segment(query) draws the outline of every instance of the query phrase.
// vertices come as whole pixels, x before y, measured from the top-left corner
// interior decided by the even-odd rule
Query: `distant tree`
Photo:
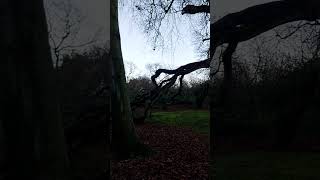
[[[134,8],[133,12],[138,16],[139,23],[141,24],[144,31],[151,39],[155,50],[158,46],[163,46],[165,40],[163,35],[164,35],[167,29],[170,29],[170,35],[175,34],[178,38],[179,31],[176,27],[176,22],[180,20],[179,18],[192,14],[196,14],[199,16],[194,16],[190,18],[194,25],[192,27],[195,32],[197,40],[199,43],[199,47],[202,47],[203,51],[199,56],[208,58],[209,54],[208,48],[209,46],[209,15],[210,11],[209,4],[209,0],[174,1],[176,0],[168,1],[159,0],[153,1],[150,0],[146,1],[138,0],[140,1],[130,1],[132,6]],[[176,75],[178,76],[172,75],[175,73],[170,73],[171,71],[161,67],[159,63],[145,65],[152,76],[151,79],[155,86],[153,90],[145,94],[146,98],[141,98],[141,103],[146,105],[145,111],[148,111],[156,100],[160,99],[160,96],[167,93],[171,86],[175,85],[175,82],[178,78],[181,87],[184,76]],[[163,76],[162,77],[162,73],[167,75]],[[177,92],[181,92],[181,88]],[[157,79],[164,78],[158,81]]]
[[[93,44],[97,42],[97,39],[100,34],[101,30],[100,28],[95,32],[90,40],[79,42],[81,26],[84,20],[85,20],[85,16],[82,15],[81,11],[72,5],[70,0],[65,1],[57,2],[50,0],[44,0],[47,17],[48,28],[49,34],[49,38],[52,52],[55,58],[54,63],[56,69],[59,70],[60,66],[61,66],[62,62],[61,62],[63,54],[72,52],[77,49],[86,47]]]
[[[202,68],[211,68],[211,78],[220,71],[220,65],[223,64],[223,77],[224,79],[217,99],[212,98],[210,122],[210,138],[213,140],[214,127],[219,127],[218,121],[222,118],[218,116],[218,109],[223,107],[224,111],[231,111],[231,99],[229,99],[229,95],[231,92],[233,75],[232,77],[232,57],[237,48],[239,42],[246,41],[276,27],[291,22],[304,20],[307,23],[313,22],[318,20],[320,15],[317,7],[320,5],[318,1],[312,0],[304,2],[296,0],[282,0],[280,1],[275,1],[250,7],[238,12],[226,15],[210,25],[210,35],[211,39],[210,48],[210,58],[204,60],[191,63],[184,65],[173,70],[163,69],[158,69],[152,79],[153,81],[159,88],[168,85],[173,85],[175,81],[179,80],[189,73]],[[147,28],[156,26],[155,33],[157,38],[159,23],[161,26],[161,20],[163,16],[157,16],[156,22],[151,14],[150,16],[144,16],[151,20],[150,26],[146,26]],[[205,12],[203,9],[197,6],[186,6],[182,11],[183,14],[193,14],[199,12]],[[173,1],[166,3],[154,3],[152,7],[160,6],[159,9],[163,9],[163,14],[165,15],[169,12],[168,7],[171,7]],[[156,82],[156,78],[163,74],[171,75],[169,78],[159,83]],[[216,57],[219,48],[226,45],[226,48],[222,48],[221,59]],[[137,6],[138,10],[146,10],[139,6]],[[296,108],[301,107],[303,106],[301,104],[297,104]],[[214,149],[212,142],[210,148],[210,150]],[[147,14],[154,11],[145,11]],[[154,10],[155,14],[158,12]]]
[[[125,61],[124,64],[125,62],[125,69],[126,77],[126,81],[128,81],[128,82],[132,79],[134,78],[137,68],[137,67],[133,62],[129,61]]]
[[[194,33],[200,54],[205,57],[208,55],[209,37],[209,23],[210,15],[209,0],[187,0],[189,1],[173,0],[168,1],[164,0],[136,0],[131,2],[131,6],[134,8],[133,13],[138,16],[138,22],[145,33],[145,34],[149,36],[154,47],[154,50],[159,47],[163,47],[165,43],[169,42],[168,38],[176,37],[178,41],[178,36],[181,36],[179,28],[176,25],[177,22],[182,21],[182,18],[187,16],[187,14],[197,14],[197,16],[190,16],[189,20],[190,24],[190,28]]]
[[[192,91],[192,94],[194,98],[194,102],[197,108],[202,108],[204,106],[204,102],[207,97],[208,97],[209,87],[209,81],[204,81],[196,82],[194,81],[189,84],[191,84],[189,90]]]
[[[131,100],[134,100],[135,96],[140,94],[144,92],[148,92],[148,91],[152,90],[153,86],[151,79],[145,76],[140,76],[129,80],[128,84],[129,96]]]
[[[96,91],[99,91],[99,88],[103,82],[104,77],[102,68],[103,66],[103,59],[108,52],[104,48],[94,47],[89,52],[85,52],[81,54],[75,53],[70,55],[66,55],[63,59],[64,63],[59,72],[58,72],[60,84],[61,102],[63,104],[65,112],[72,109],[79,113],[79,111],[84,111],[83,113],[87,112],[83,109],[79,109],[79,108],[88,106],[88,101],[95,99]]]
[[[135,123],[143,123],[145,119],[145,117],[151,112],[145,112],[145,102],[140,100],[145,98],[146,93],[149,93],[153,88],[153,84],[151,81],[151,79],[145,76],[139,76],[139,77],[131,79],[128,83],[128,90],[130,101],[131,106],[133,114],[133,119]]]
[[[148,72],[148,76],[151,77],[157,69],[163,68],[161,67],[163,66],[159,63],[157,63],[149,64],[151,63],[147,64],[146,63],[145,67]]]

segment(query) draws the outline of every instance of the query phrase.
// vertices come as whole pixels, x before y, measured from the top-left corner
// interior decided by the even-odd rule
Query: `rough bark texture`
[[[56,78],[51,59],[43,1],[39,0],[29,1],[1,1],[1,23],[6,27],[1,30],[1,39],[5,39],[1,43],[2,54],[4,58],[1,61],[1,76],[4,89],[1,90],[1,121],[4,131],[6,147],[6,161],[7,171],[11,177],[19,177],[35,179],[65,179],[68,162],[64,139],[63,128],[60,109],[56,91]]]
[[[112,75],[112,67],[111,58],[108,52],[108,56],[104,57],[104,69],[103,67],[104,73],[104,79],[106,86],[107,92],[106,99],[107,103],[106,112],[106,116],[107,124],[105,132],[106,144],[106,151],[108,159],[108,161],[106,167],[106,173],[107,178],[105,179],[111,179],[110,173],[111,167],[111,95]]]
[[[127,91],[124,67],[121,48],[120,34],[119,30],[118,17],[118,0],[111,0],[111,43],[112,75],[113,80],[112,81],[112,133],[112,147],[113,151],[117,157],[121,159],[131,157],[129,156],[141,153],[145,147],[141,144],[135,131],[129,99]]]

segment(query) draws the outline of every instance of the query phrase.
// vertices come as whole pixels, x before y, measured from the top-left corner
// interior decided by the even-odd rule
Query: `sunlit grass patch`
[[[188,110],[186,111],[166,112],[156,112],[152,113],[151,119],[150,122],[155,123],[162,123],[166,124],[171,125],[186,127],[190,127],[196,132],[203,134],[209,134],[209,111],[197,110]]]

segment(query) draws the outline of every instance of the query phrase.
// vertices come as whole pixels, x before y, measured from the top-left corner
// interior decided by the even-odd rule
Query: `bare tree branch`
[[[210,6],[208,5],[202,5],[198,6],[194,5],[189,5],[185,6],[182,10],[181,14],[183,15],[184,14],[190,14],[205,13],[210,13]]]
[[[182,94],[181,93],[183,88],[183,81],[184,75],[181,75],[179,79],[179,88],[177,93],[176,93],[170,98],[172,102],[178,95]]]
[[[280,25],[287,23],[301,20],[312,21],[319,19],[320,15],[320,11],[317,10],[320,5],[320,1],[311,0],[309,1],[297,1],[284,0],[280,1],[276,1],[250,7],[239,12],[229,14],[220,19],[216,22],[210,25],[210,28],[212,41],[210,49],[213,50],[224,43],[227,43],[232,41],[236,41],[240,42],[248,40],[260,34]]]
[[[61,53],[66,50],[75,48],[79,48],[84,47],[97,42],[96,36],[99,34],[99,29],[95,34],[92,39],[82,43],[74,44],[74,40],[78,38],[78,35],[80,31],[80,25],[82,21],[86,18],[80,14],[82,13],[76,8],[72,6],[70,0],[68,1],[59,3],[46,1],[47,18],[49,30],[49,38],[52,48],[53,53],[55,57],[55,66],[57,70],[59,70],[59,66],[61,62]]]
[[[210,57],[213,58],[216,48],[226,43],[229,45],[223,54],[223,60],[226,79],[231,80],[232,76],[231,72],[232,66],[231,58],[239,42],[245,41],[280,25],[291,22],[303,20],[308,21],[314,21],[320,18],[320,13],[319,9],[320,5],[320,1],[316,0],[303,1],[293,0],[284,0],[280,1],[275,1],[250,7],[238,12],[229,14],[210,25],[211,42],[210,45]],[[158,69],[152,77],[151,76],[152,81],[156,86],[154,93],[158,96],[162,90],[167,89],[173,85],[179,77],[181,82],[181,77],[196,70],[203,68],[209,68],[211,59],[207,59],[202,61],[190,63],[173,70],[163,69]],[[200,10],[200,7],[190,5],[185,7],[182,13],[185,14],[187,13],[192,14],[196,12],[205,12],[209,10]],[[169,78],[164,80],[159,83],[155,80],[162,74],[173,75]],[[215,73],[219,72],[219,68],[216,72]],[[221,62],[220,60],[219,65],[220,67]]]
[[[205,59],[207,60],[204,60],[187,64],[179,67],[179,68],[173,70],[163,69],[158,69],[155,73],[151,78],[153,83],[157,86],[159,86],[156,81],[156,78],[160,76],[162,73],[169,74],[173,74],[178,76],[183,75],[189,74],[190,73],[198,69],[205,68],[209,68],[210,64],[210,60],[209,59]]]
[[[238,12],[227,15],[211,25],[211,54],[212,58],[214,52],[217,47],[225,43],[230,43],[224,54],[228,57],[232,55],[238,43],[252,38],[266,31],[278,26],[286,23],[300,20],[313,21],[320,17],[320,11],[316,11],[315,7],[319,7],[320,2],[313,0],[305,2],[285,0],[281,1],[277,1],[254,6],[248,8]],[[203,61],[191,63],[180,67],[174,70],[162,69],[158,69],[151,78],[154,84],[158,86],[158,85],[155,79],[163,73],[173,75],[171,78],[160,83],[160,86],[169,81],[176,80],[175,76],[184,75],[201,68],[208,68],[210,64],[208,59]],[[192,9],[195,6],[188,6]],[[226,60],[231,58],[222,58]]]
[[[177,28],[174,26],[176,18],[180,17],[176,15],[181,15],[180,12],[183,12],[182,15],[184,14],[184,9],[186,10],[185,13],[192,14],[196,13],[192,13],[193,5],[187,5],[187,3],[195,4],[199,1],[195,0],[182,1],[178,0],[138,0],[134,2],[134,8],[140,17],[139,20],[142,24],[145,32],[148,36],[150,36],[153,42],[154,46],[160,46],[164,44],[163,36],[162,32],[164,32],[162,28],[163,25],[168,25],[172,26],[172,31],[175,33],[179,33]],[[209,12],[209,1],[205,1],[202,6],[194,6],[198,9],[208,9],[205,11]],[[208,25],[208,21],[207,24],[203,24],[206,26]],[[172,34],[172,32],[169,33]]]

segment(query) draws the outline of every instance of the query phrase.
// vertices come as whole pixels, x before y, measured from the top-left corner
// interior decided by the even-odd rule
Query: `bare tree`
[[[168,1],[160,0],[152,0],[144,1],[141,0],[137,1],[131,1],[134,8],[134,13],[138,16],[139,22],[145,32],[151,39],[155,49],[157,47],[162,46],[165,40],[163,32],[173,34],[179,37],[179,29],[177,24],[182,21],[181,18],[188,16],[190,21],[190,29],[194,30],[195,37],[199,43],[198,49],[203,49],[203,53],[200,53],[200,57],[205,57],[206,60],[209,56],[209,21],[210,11],[209,4],[209,0],[189,0],[185,1],[179,0],[172,0]],[[189,73],[197,69],[207,67],[200,63],[200,67],[194,64],[198,63],[192,63],[180,68],[176,71],[158,67],[157,71],[149,65],[145,68],[152,70],[154,74],[151,78],[155,85],[155,89],[145,94],[145,98],[140,98],[141,103],[148,101],[146,110],[150,109],[151,105],[156,101],[161,94],[167,92],[171,86],[175,85],[175,81],[179,79],[180,88],[178,93],[181,91],[184,75]],[[187,68],[194,66],[196,67],[188,70]],[[160,76],[161,80],[157,80]],[[179,72],[176,75],[175,72]],[[176,98],[176,95],[172,96]]]
[[[71,51],[72,52],[77,49],[86,47],[93,44],[97,42],[101,32],[101,28],[96,31],[89,40],[83,42],[79,41],[80,36],[79,35],[81,30],[81,26],[86,17],[83,15],[79,9],[73,6],[70,0],[58,2],[48,0],[45,1],[45,6],[47,17],[48,28],[49,34],[49,38],[52,52],[54,56],[54,61],[55,67],[58,71],[62,63],[61,60],[63,54]]]
[[[149,63],[151,64],[146,64],[145,67],[149,74],[148,74],[150,78],[152,75],[153,75],[156,70],[162,68],[162,65],[159,63],[151,63],[153,64]]]
[[[315,0],[306,1],[304,2],[296,0],[281,0],[262,4],[250,7],[238,12],[229,14],[223,17],[210,25],[211,42],[210,45],[210,57],[201,61],[190,63],[173,70],[163,69],[158,69],[152,78],[157,87],[165,87],[174,84],[175,81],[182,78],[189,73],[202,68],[210,68],[210,65],[216,64],[218,66],[215,70],[211,72],[211,77],[219,72],[220,72],[220,64],[223,64],[224,82],[218,102],[211,106],[211,130],[218,126],[213,124],[217,121],[216,112],[215,108],[226,102],[225,98],[226,98],[231,87],[232,75],[232,56],[236,49],[239,42],[246,41],[276,27],[287,23],[304,20],[308,22],[316,22],[320,17],[319,2]],[[147,14],[143,17],[147,17],[150,23],[147,23],[147,30],[151,28],[155,29],[154,34],[155,37],[159,37],[159,28],[161,24],[161,19],[169,12],[168,8],[173,1],[169,1],[168,5],[163,3],[155,4],[150,4],[155,7],[157,6],[164,7],[163,10],[162,16],[153,16],[153,13],[158,11],[145,11],[151,15]],[[182,9],[183,14],[193,14],[197,12],[205,12],[197,6],[189,6],[189,8]],[[172,76],[161,82],[157,83],[155,79],[164,73]],[[227,45],[218,56],[222,58],[214,58],[218,47],[222,47],[225,43]],[[138,10],[145,10],[139,6],[138,6]],[[213,139],[212,133],[210,136]]]
[[[125,69],[126,77],[126,81],[129,82],[130,80],[134,78],[137,68],[137,66],[131,61],[126,61],[124,62],[125,64]]]
[[[209,44],[207,40],[209,40],[209,11],[210,13],[209,4],[209,0],[172,0],[168,1],[162,0],[139,0],[137,1],[132,1],[132,7],[134,7],[134,14],[136,14],[139,20],[138,22],[141,26],[144,31],[150,38],[155,48],[163,46],[165,41],[168,41],[166,34],[175,35],[179,40],[180,34],[178,25],[182,20],[181,18],[186,16],[189,14],[198,14],[198,16],[189,16],[190,27],[194,30],[197,35],[195,38],[203,38],[197,41],[203,45],[207,52]]]
[[[298,1],[282,0],[284,1],[278,1],[257,5],[232,14],[227,15],[210,25],[211,42],[210,47],[211,58],[201,61],[188,64],[173,70],[159,69],[155,74],[154,79],[163,73],[169,73],[178,76],[184,75],[200,68],[209,68],[213,57],[218,47],[222,46],[223,44],[227,44],[227,47],[222,54],[222,62],[224,65],[224,73],[225,79],[232,79],[232,74],[231,70],[232,66],[230,55],[232,55],[235,50],[238,43],[248,40],[260,34],[283,24],[296,21],[303,20],[309,22],[314,22],[319,18],[319,14],[314,7],[317,7],[318,3],[317,1],[309,1],[303,4]],[[211,73],[212,75],[218,73],[218,70]],[[272,14],[264,13],[267,11],[272,11]],[[177,80],[177,78],[173,78],[170,80]],[[194,14],[194,11],[189,12]],[[189,13],[187,10],[185,13]]]

